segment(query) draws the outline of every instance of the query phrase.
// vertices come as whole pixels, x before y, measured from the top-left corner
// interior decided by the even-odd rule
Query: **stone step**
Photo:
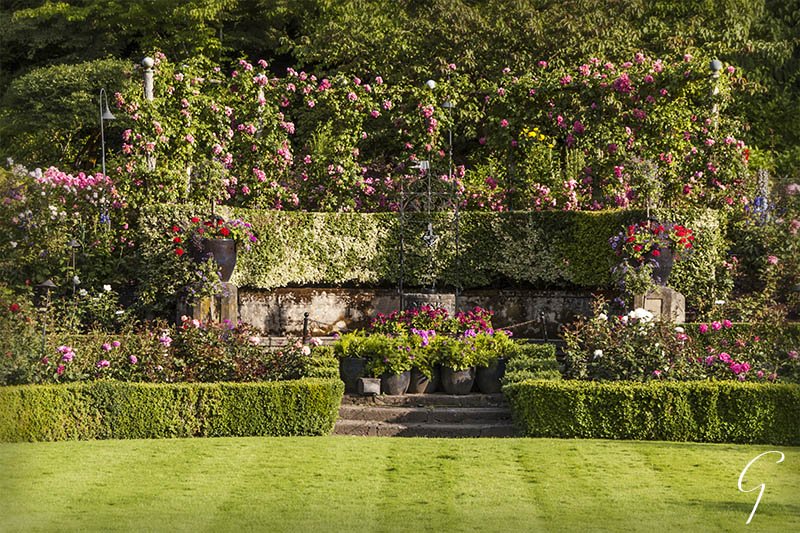
[[[344,420],[355,420],[400,423],[454,423],[465,424],[498,422],[511,420],[511,411],[506,407],[418,407],[396,406],[342,405],[339,411],[340,418]]]
[[[501,393],[495,394],[484,394],[450,395],[438,393],[432,394],[409,394],[394,396],[388,395],[366,396],[352,395],[348,394],[343,396],[342,405],[361,405],[407,407],[472,407],[476,408],[483,407],[508,407],[505,398]]]
[[[359,420],[346,420],[340,419],[335,426],[333,434],[343,436],[413,437],[450,438],[508,437],[512,437],[517,435],[516,429],[512,423],[458,424],[434,423],[394,423]]]

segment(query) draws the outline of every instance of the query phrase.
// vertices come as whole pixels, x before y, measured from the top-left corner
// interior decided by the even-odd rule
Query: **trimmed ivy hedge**
[[[62,440],[238,436],[257,436],[324,435],[330,433],[335,423],[344,389],[341,380],[305,379],[293,381],[253,383],[175,384],[150,384],[109,381],[63,385],[37,385],[0,387],[0,441],[51,441]]]
[[[745,443],[764,443],[800,446],[800,386],[792,384],[764,384],[729,382],[658,382],[640,383],[622,382],[550,381],[531,380],[505,386],[503,390],[511,406],[517,425],[529,437],[622,439]]]
[[[403,226],[397,213],[318,213],[218,208],[218,215],[243,218],[254,224],[260,238],[250,253],[240,255],[234,280],[238,285],[265,288],[310,284],[395,284],[399,275],[399,244],[403,232],[405,280],[407,286],[426,285],[435,277],[439,286],[487,287],[497,283],[515,283],[552,288],[560,287],[607,288],[612,282],[610,268],[618,262],[607,241],[627,224],[645,218],[646,214],[639,210],[624,210],[589,212],[461,212],[459,229],[459,258],[455,249],[455,228],[452,213],[433,213],[432,218],[435,234],[439,237],[432,249],[421,240],[428,220],[423,214],[407,215]],[[673,286],[686,294],[702,296],[713,292],[716,281],[715,271],[725,258],[725,214],[719,211],[700,209],[685,212],[664,211],[659,218],[692,226],[697,237],[695,254],[676,265],[671,280]],[[140,218],[143,257],[154,264],[143,270],[152,273],[167,259],[173,259],[170,227],[195,215],[202,215],[209,209],[183,205],[156,205],[143,208]]]

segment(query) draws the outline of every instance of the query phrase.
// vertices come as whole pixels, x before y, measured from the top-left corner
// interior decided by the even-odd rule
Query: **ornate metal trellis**
[[[413,167],[417,174],[409,175],[400,183],[398,204],[398,219],[400,228],[398,287],[401,309],[405,309],[407,304],[406,291],[407,260],[410,253],[415,249],[421,250],[426,257],[429,270],[422,288],[425,292],[436,292],[436,254],[442,247],[447,245],[442,235],[438,235],[435,228],[437,221],[445,220],[452,228],[452,241],[454,248],[456,265],[460,265],[460,194],[452,172],[452,149],[451,147],[447,175],[439,176],[431,169],[429,161],[421,161]],[[457,309],[460,290],[460,284],[457,276],[453,282]]]

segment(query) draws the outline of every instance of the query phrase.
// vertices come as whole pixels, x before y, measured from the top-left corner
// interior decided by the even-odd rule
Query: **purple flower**
[[[711,325],[712,330],[717,331],[721,329],[722,328],[722,324],[718,321],[713,321]]]
[[[106,368],[110,366],[110,362],[108,360],[102,359],[96,363],[96,367],[99,369]]]
[[[138,360],[138,358],[134,355],[130,355],[128,359],[129,359],[130,364],[133,365],[137,364]]]
[[[699,326],[699,332],[701,333],[707,333],[709,328],[707,324],[703,323],[702,322]]]
[[[102,350],[107,352],[111,350],[112,348],[111,344],[107,343],[104,343],[102,346]]]
[[[113,342],[112,340],[111,346],[115,348],[119,348],[121,344],[120,341],[114,340]]]

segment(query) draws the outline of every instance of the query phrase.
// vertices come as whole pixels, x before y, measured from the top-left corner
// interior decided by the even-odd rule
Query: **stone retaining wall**
[[[239,291],[239,307],[240,319],[257,327],[269,335],[302,335],[304,313],[309,312],[309,335],[325,335],[365,328],[378,313],[388,314],[400,307],[400,294],[394,289],[311,288],[284,288],[273,290],[261,290],[242,287]],[[539,313],[544,313],[548,337],[555,338],[559,325],[571,321],[578,315],[590,314],[591,295],[587,292],[520,290],[475,290],[462,292],[458,300],[458,310],[466,310],[479,306],[494,311],[494,327],[511,327],[516,337],[539,338],[543,336]],[[432,296],[431,301],[440,301],[445,307],[453,304],[453,296],[445,294]],[[422,295],[407,296],[406,300],[420,301]]]

